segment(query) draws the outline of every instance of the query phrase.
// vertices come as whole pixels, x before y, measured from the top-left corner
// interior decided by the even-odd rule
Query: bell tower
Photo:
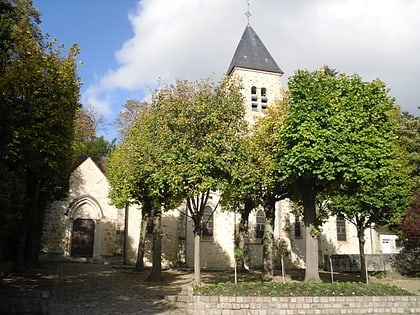
[[[248,7],[248,11],[244,14],[248,17],[248,23],[243,33],[235,52],[226,75],[238,76],[242,82],[245,110],[245,120],[253,125],[255,117],[264,115],[264,111],[273,103],[282,99],[281,88],[282,90],[282,78],[283,72],[277,64],[263,43],[249,23],[249,18],[251,14]]]

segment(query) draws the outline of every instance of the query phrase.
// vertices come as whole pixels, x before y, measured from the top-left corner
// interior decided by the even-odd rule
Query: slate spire
[[[250,25],[248,24],[245,29],[243,33],[232,60],[227,72],[229,76],[235,67],[248,69],[264,71],[283,74],[283,71],[279,67],[258,36]]]

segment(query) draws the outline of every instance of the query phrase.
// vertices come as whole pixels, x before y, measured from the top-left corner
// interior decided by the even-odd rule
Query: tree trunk
[[[357,227],[357,232],[359,243],[360,263],[360,277],[362,281],[368,283],[367,269],[365,252],[364,251],[365,240],[364,235],[364,228],[362,227]]]
[[[304,214],[305,235],[306,253],[306,257],[305,261],[306,265],[305,276],[304,282],[320,281],[318,266],[318,244],[316,224],[316,212],[315,201],[316,193],[314,188],[311,183],[304,183],[301,187],[301,193],[303,202]]]
[[[22,215],[22,220],[20,224],[19,233],[16,248],[14,266],[14,270],[17,271],[23,270],[26,264],[31,261],[31,249],[32,249],[28,240],[31,240],[31,233],[33,230],[33,222],[34,214],[36,210],[37,200],[37,191],[38,187],[36,178],[30,174],[27,174],[26,187],[26,194],[27,202],[25,202]]]
[[[44,222],[46,203],[45,198],[37,198],[36,203],[36,208],[34,209],[32,222],[30,230],[30,239],[29,246],[30,244],[29,251],[29,261],[31,265],[36,265],[39,261],[39,254],[41,246],[41,242],[42,230]]]
[[[162,281],[162,277],[161,256],[162,252],[161,245],[161,223],[162,209],[156,209],[153,218],[154,227],[153,230],[153,246],[152,244],[153,249],[152,258],[152,270],[150,275],[148,278],[149,281],[156,281],[154,282]]]
[[[264,230],[263,243],[263,270],[262,277],[263,281],[270,281],[274,278],[273,269],[273,256],[274,258],[273,251],[273,220],[272,216],[267,213],[266,218]]]
[[[136,272],[140,272],[144,270],[145,268],[144,263],[145,243],[146,236],[147,230],[147,226],[149,218],[148,216],[144,215],[142,217],[140,233],[139,238],[138,248],[137,255],[136,264],[134,270]]]
[[[194,232],[194,284],[197,285],[201,285],[201,280],[200,251],[200,242],[201,238],[199,233],[198,232]]]
[[[128,247],[129,235],[128,231],[129,227],[129,219],[128,221],[129,215],[129,205],[130,204],[126,203],[124,211],[124,230],[123,249],[123,264],[126,265],[128,264],[128,259],[127,255]],[[140,238],[139,241],[140,243]]]
[[[249,269],[250,258],[249,257],[249,215],[252,209],[252,204],[248,202],[244,205],[244,209],[241,213],[241,217],[239,225],[239,231],[238,236],[236,242],[236,247],[242,251],[242,258],[237,260],[238,266],[238,271],[248,271]]]

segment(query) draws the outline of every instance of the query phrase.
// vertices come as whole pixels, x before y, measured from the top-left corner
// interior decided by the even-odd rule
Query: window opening
[[[262,109],[266,109],[267,107],[268,99],[266,95],[266,88],[261,88],[261,105]]]
[[[213,215],[213,211],[211,207],[205,207],[204,212],[203,210],[202,225],[202,236],[207,237],[212,237],[213,235],[213,228],[214,222]]]
[[[256,238],[263,238],[264,234],[265,224],[265,215],[264,211],[260,210],[259,210],[256,215]]]
[[[257,111],[258,105],[258,104],[257,88],[254,86],[253,86],[251,88],[251,107],[253,111]]]
[[[340,241],[346,241],[346,227],[345,220],[342,218],[337,218],[336,222],[337,236],[337,240]]]

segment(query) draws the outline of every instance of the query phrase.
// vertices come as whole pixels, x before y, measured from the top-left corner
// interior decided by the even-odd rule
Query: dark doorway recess
[[[73,226],[72,238],[71,253],[71,257],[86,257],[91,258],[93,255],[94,233],[95,227],[95,222],[91,219],[81,219],[79,218],[74,221]]]

